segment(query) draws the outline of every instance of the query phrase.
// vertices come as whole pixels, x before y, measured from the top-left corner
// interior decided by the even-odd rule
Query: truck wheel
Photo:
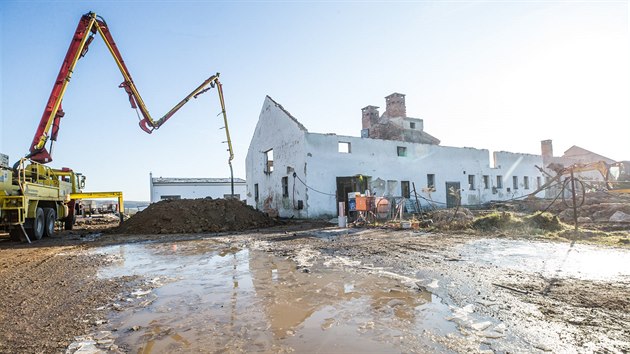
[[[48,237],[52,237],[54,236],[55,228],[55,224],[57,216],[56,215],[56,211],[52,208],[44,208],[44,218],[45,220],[44,225],[45,223],[44,232],[44,236]]]
[[[45,222],[44,212],[42,208],[36,208],[36,215],[34,219],[31,219],[32,221],[29,226],[26,230],[28,235],[31,240],[40,240],[44,234]]]

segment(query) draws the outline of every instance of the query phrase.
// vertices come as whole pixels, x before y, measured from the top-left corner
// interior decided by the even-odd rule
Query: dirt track
[[[467,335],[442,343],[450,352],[468,352],[486,349],[514,352],[551,351],[586,352],[597,351],[630,352],[630,279],[619,281],[599,281],[547,276],[497,266],[477,261],[463,251],[465,245],[480,238],[463,234],[434,234],[376,229],[357,232],[326,228],[308,223],[297,223],[258,232],[221,233],[221,239],[230,239],[225,248],[238,244],[245,248],[255,244],[278,256],[295,260],[307,249],[323,259],[348,259],[359,265],[344,271],[365,272],[381,269],[389,273],[421,280],[416,285],[430,291],[444,300],[451,308],[460,309],[473,304],[476,316],[505,324],[506,330],[499,338],[489,339],[460,323],[460,331]],[[3,300],[0,306],[0,352],[64,352],[74,337],[104,329],[115,330],[107,324],[108,312],[113,302],[126,298],[131,288],[142,281],[132,277],[103,280],[96,277],[97,271],[109,262],[105,257],[86,252],[107,245],[148,240],[177,243],[183,240],[196,240],[216,236],[216,234],[164,235],[104,235],[90,242],[76,233],[38,243],[29,247],[9,242],[0,242],[0,296]]]
[[[97,280],[96,273],[99,267],[105,264],[103,257],[82,253],[78,246],[64,246],[60,239],[45,240],[39,244],[30,247],[14,243],[3,243],[0,250],[0,349],[0,353],[64,352],[75,335],[83,334],[107,318],[106,305],[125,292],[127,286],[134,281],[130,278],[120,278],[115,281]]]

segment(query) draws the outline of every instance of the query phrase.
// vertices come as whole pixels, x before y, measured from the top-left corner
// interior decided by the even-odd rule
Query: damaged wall
[[[405,99],[405,95],[400,93],[393,93],[385,97],[386,105],[386,111],[381,115],[379,115],[378,107],[370,105],[362,108],[362,129],[361,136],[375,139],[396,140],[415,143],[432,144],[439,144],[440,140],[432,136],[424,131],[423,119],[407,117]]]
[[[441,207],[445,205],[447,194],[446,182],[459,182],[462,204],[480,204],[491,200],[508,199],[523,196],[534,191],[542,175],[533,165],[542,163],[542,157],[535,155],[500,152],[494,153],[497,168],[490,168],[488,150],[483,149],[448,147],[435,145],[331,135],[307,133],[305,146],[310,173],[307,183],[318,190],[334,193],[336,177],[354,176],[358,175],[369,176],[373,194],[379,196],[402,197],[401,181],[408,181],[410,186],[414,183],[419,196],[438,202]],[[309,203],[311,215],[328,214],[335,211],[335,199],[311,193]],[[351,143],[351,152],[346,154],[337,152],[338,141]],[[428,188],[428,174],[433,175],[434,189]],[[402,156],[398,156],[400,147],[407,152]],[[498,176],[502,181],[501,185],[497,185]],[[420,203],[426,205],[426,201],[420,198]]]
[[[337,215],[337,177],[365,176],[373,193],[378,196],[402,196],[402,182],[406,181],[412,190],[414,183],[419,196],[435,201],[438,206],[444,207],[447,200],[447,186],[459,183],[462,205],[478,204],[493,200],[504,200],[526,195],[534,191],[542,180],[541,174],[534,165],[542,165],[542,157],[537,155],[497,152],[493,154],[495,168],[490,166],[490,152],[485,149],[463,148],[400,141],[310,133],[292,116],[270,98],[266,97],[247,156],[247,202],[259,209],[286,217],[324,217]],[[265,152],[273,148],[274,166],[272,173],[265,170]],[[303,210],[297,208],[298,200],[302,201]],[[433,179],[433,188],[428,188],[429,179]],[[420,203],[426,207],[427,202],[420,198]],[[257,184],[258,199],[254,198]]]
[[[309,217],[308,212],[306,191],[303,185],[294,179],[293,175],[294,171],[302,176],[306,173],[306,165],[304,147],[304,135],[307,130],[280,105],[267,96],[265,100],[247,153],[246,160],[247,204],[272,215],[278,215],[282,217],[296,217],[305,218]],[[273,163],[271,170],[268,162],[268,151],[272,151]],[[301,200],[302,210],[298,209]],[[289,185],[282,185],[285,181]]]

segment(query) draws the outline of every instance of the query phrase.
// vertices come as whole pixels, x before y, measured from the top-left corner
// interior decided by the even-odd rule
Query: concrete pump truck
[[[109,198],[118,198],[120,218],[122,223],[124,209],[122,192],[82,192],[85,185],[85,176],[68,168],[55,169],[44,165],[52,161],[52,152],[53,142],[57,140],[61,120],[65,113],[62,108],[62,100],[78,60],[86,54],[89,46],[97,32],[101,36],[118,67],[124,80],[120,85],[128,95],[132,108],[137,110],[142,117],[139,123],[141,129],[149,134],[163,124],[185,104],[192,98],[196,98],[201,94],[216,87],[218,92],[227,139],[229,158],[228,163],[232,172],[233,151],[227,123],[227,119],[222,88],[218,73],[208,78],[163,116],[154,120],[149,113],[130,75],[105,21],[94,13],[90,12],[81,17],[61,67],[30,147],[29,153],[10,168],[7,155],[0,154],[0,230],[9,231],[12,238],[28,242],[40,239],[44,236],[54,236],[56,222],[63,222],[66,230],[72,229],[80,199]]]

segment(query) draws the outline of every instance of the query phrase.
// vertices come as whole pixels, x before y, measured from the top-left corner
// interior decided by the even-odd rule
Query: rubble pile
[[[146,209],[136,214],[113,231],[114,233],[129,234],[167,234],[190,233],[208,233],[243,230],[269,227],[275,225],[276,221],[265,214],[237,200],[203,198],[199,199],[166,200],[152,204]]]
[[[75,225],[79,226],[84,225],[106,225],[115,224],[119,222],[119,216],[114,214],[103,214],[101,215],[95,215],[87,217],[77,217],[76,220]]]
[[[580,218],[580,222],[630,222],[630,203],[625,204],[623,203],[603,203],[601,204],[596,204],[584,205],[578,209],[578,217]],[[573,220],[573,211],[570,207],[557,214],[563,220]]]
[[[584,202],[578,209],[579,222],[630,222],[630,196],[621,194],[616,194],[598,191],[598,192],[585,193]],[[489,203],[488,207],[494,209],[502,211],[511,211],[529,213],[533,213],[537,211],[546,210],[558,216],[562,222],[573,222],[573,210],[571,206],[571,199],[567,197],[564,202],[560,197],[553,202],[547,199],[528,199]],[[578,203],[581,203],[581,196],[578,196]]]
[[[581,222],[630,222],[630,196],[621,194],[614,194],[603,192],[596,192],[594,193],[587,193],[583,204],[578,210],[578,216]],[[573,215],[572,208],[563,208],[558,215],[562,220],[573,220]]]
[[[474,219],[474,215],[470,210],[466,208],[461,207],[454,209],[446,209],[436,210],[430,213],[429,216],[433,221],[433,226],[439,229],[462,229],[467,228]]]

